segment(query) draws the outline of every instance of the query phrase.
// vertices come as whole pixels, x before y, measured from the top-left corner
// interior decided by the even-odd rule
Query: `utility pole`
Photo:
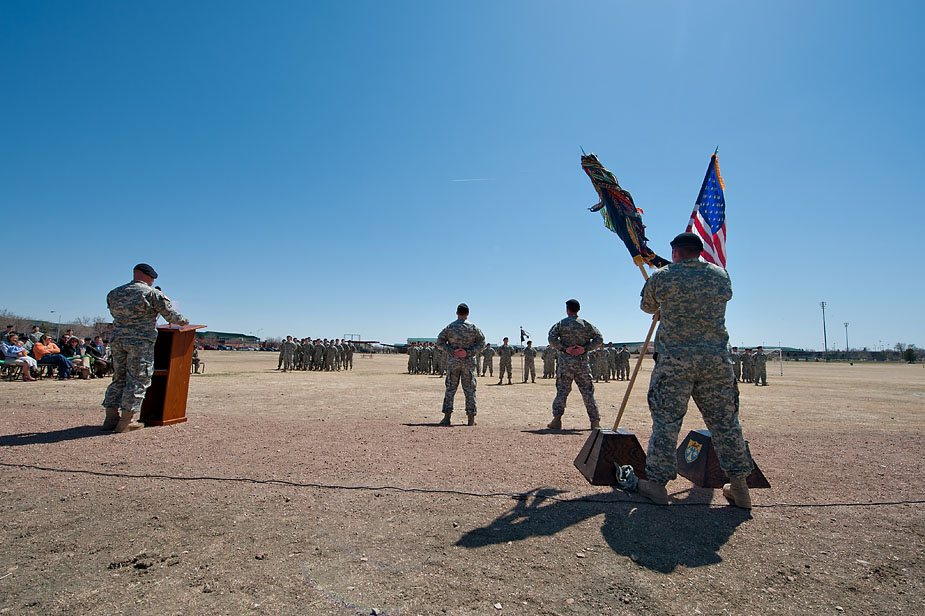
[[[849,322],[844,322],[845,331],[846,343],[846,357],[849,361],[850,359],[850,351],[848,343],[848,330]]]
[[[827,302],[821,300],[820,305],[822,312],[823,323],[824,341],[824,361],[827,362],[827,337],[826,330],[825,313],[825,309],[827,305]]]

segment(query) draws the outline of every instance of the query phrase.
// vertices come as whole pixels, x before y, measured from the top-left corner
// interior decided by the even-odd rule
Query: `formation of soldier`
[[[733,363],[733,369],[736,380],[745,383],[753,383],[756,385],[767,385],[767,375],[766,370],[767,356],[764,352],[762,346],[758,346],[754,354],[750,348],[746,348],[744,353],[739,352],[738,347],[732,347],[731,352],[731,356]]]
[[[314,339],[308,338],[298,339],[288,335],[286,339],[281,343],[277,369],[284,372],[297,371],[336,371],[353,369],[353,358],[356,348],[349,341],[342,339]]]
[[[408,355],[408,373],[412,374],[435,375],[442,376],[446,374],[448,353],[432,342],[412,342],[407,349]]]

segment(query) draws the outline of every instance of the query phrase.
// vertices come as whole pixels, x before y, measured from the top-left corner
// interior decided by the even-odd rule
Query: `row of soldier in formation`
[[[341,339],[313,339],[309,338],[295,339],[290,335],[280,345],[279,359],[277,370],[287,371],[328,371],[351,370],[353,366],[353,358],[356,348],[349,341]]]
[[[733,367],[735,376],[738,381],[758,385],[767,386],[767,374],[766,367],[768,356],[763,351],[763,346],[758,346],[753,354],[751,348],[746,348],[744,352],[738,352],[738,347],[732,347],[731,355],[733,362]]]
[[[595,381],[625,380],[629,378],[629,365],[630,353],[625,344],[618,350],[612,342],[587,352],[592,375]],[[449,354],[432,342],[411,342],[408,348],[408,373],[445,376]],[[503,344],[493,348],[489,343],[472,358],[475,364],[476,376],[493,376],[493,358],[496,352],[499,356],[499,385],[503,382],[505,371],[510,385],[512,358],[518,351],[508,344],[509,339],[504,337]],[[551,346],[546,346],[541,352],[532,346],[532,341],[528,341],[523,350],[524,367],[523,374],[523,382],[536,382],[535,358],[539,354],[543,361],[543,373],[541,378],[547,379],[556,377],[557,351]]]

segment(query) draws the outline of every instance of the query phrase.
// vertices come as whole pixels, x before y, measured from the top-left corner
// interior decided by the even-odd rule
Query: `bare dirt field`
[[[187,423],[118,435],[98,431],[105,381],[0,382],[0,614],[424,614],[925,614],[925,369],[920,365],[785,363],[783,377],[769,364],[770,387],[741,386],[741,420],[753,454],[773,488],[753,491],[752,513],[728,506],[718,491],[696,488],[683,477],[669,484],[672,505],[662,508],[620,491],[589,485],[572,464],[589,431],[579,394],[573,391],[562,432],[547,431],[555,383],[521,384],[518,357],[512,386],[480,378],[478,426],[439,427],[442,378],[405,375],[406,356],[357,357],[351,373],[276,373],[276,353],[202,352],[208,373],[191,378]],[[651,362],[646,360],[622,424],[645,443],[650,433],[645,394]],[[613,382],[596,386],[605,425],[612,423],[626,384]],[[695,408],[691,408],[682,432],[704,427]]]

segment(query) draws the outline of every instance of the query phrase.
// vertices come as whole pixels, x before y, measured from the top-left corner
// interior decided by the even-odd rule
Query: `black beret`
[[[689,248],[696,249],[699,251],[703,251],[703,244],[701,239],[697,234],[690,232],[685,232],[678,235],[669,243],[672,248]]]
[[[458,313],[456,314],[469,314],[469,307],[464,303],[460,303],[457,308],[456,312]]]
[[[568,299],[565,304],[567,308],[571,310],[576,312],[580,310],[580,304],[578,300],[574,299]]]
[[[158,275],[154,268],[149,265],[145,263],[138,263],[133,269],[142,273],[154,279],[158,278]]]

